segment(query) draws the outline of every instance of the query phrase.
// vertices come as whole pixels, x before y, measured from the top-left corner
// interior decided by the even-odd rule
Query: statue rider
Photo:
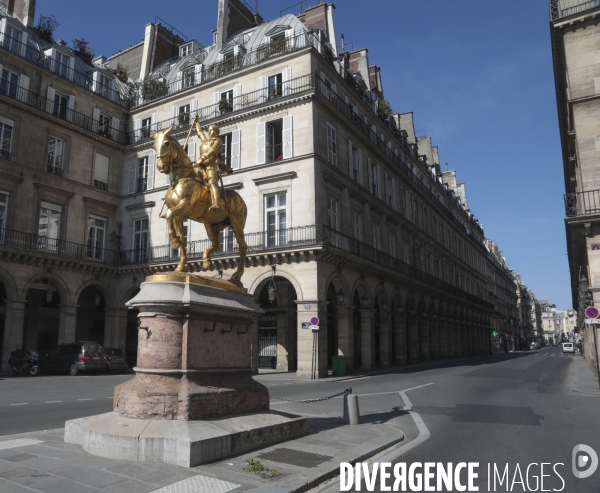
[[[200,156],[195,163],[205,168],[211,192],[211,199],[212,203],[208,210],[213,211],[218,211],[221,209],[219,205],[219,199],[221,196],[221,189],[219,186],[219,180],[221,176],[221,169],[225,170],[229,175],[233,170],[221,158],[222,147],[223,143],[219,136],[219,128],[215,125],[210,125],[207,132],[201,128],[198,121],[196,119],[196,132],[202,143],[200,147]]]

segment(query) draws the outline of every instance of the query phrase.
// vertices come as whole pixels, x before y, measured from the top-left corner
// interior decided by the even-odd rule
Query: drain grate
[[[308,468],[314,467],[333,458],[332,457],[285,448],[280,448],[258,456],[259,459],[265,459],[281,463]]]
[[[0,450],[4,450],[9,449],[45,443],[45,442],[40,440],[34,439],[14,439],[0,442]]]
[[[197,475],[172,484],[153,491],[150,493],[226,493],[235,489],[240,485],[235,484],[214,478],[201,475]]]

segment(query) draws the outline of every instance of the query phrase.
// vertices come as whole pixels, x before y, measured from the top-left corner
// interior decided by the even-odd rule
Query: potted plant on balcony
[[[168,91],[168,87],[166,82],[162,79],[147,79],[142,86],[142,96],[145,101],[149,101],[154,100],[167,95]]]
[[[219,109],[222,114],[224,114],[232,111],[233,109],[233,105],[231,101],[227,99],[221,99],[219,102]]]

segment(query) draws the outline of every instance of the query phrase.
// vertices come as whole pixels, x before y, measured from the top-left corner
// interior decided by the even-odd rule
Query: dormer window
[[[20,51],[20,45],[22,42],[22,32],[16,29],[9,25],[6,26],[3,46],[8,50],[16,53]]]
[[[57,51],[55,58],[55,62],[54,71],[61,76],[66,78],[68,77],[70,61],[70,57],[67,56]]]
[[[184,57],[192,53],[192,44],[190,43],[180,47],[180,57]]]

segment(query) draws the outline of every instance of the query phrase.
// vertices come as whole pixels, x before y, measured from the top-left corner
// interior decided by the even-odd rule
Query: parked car
[[[575,353],[575,348],[573,343],[564,343],[562,344],[563,348],[563,353]]]
[[[106,369],[106,355],[103,347],[96,342],[90,341],[79,341],[81,342],[63,343],[51,352],[40,355],[40,366],[42,370],[50,372],[69,372],[73,377],[81,372],[102,371]]]
[[[125,356],[120,348],[105,348],[106,358],[106,372],[114,371],[118,371],[122,373],[126,372],[128,370],[128,366],[125,359]]]
[[[529,348],[529,349],[533,350],[537,349],[537,344],[535,342],[531,342]]]

